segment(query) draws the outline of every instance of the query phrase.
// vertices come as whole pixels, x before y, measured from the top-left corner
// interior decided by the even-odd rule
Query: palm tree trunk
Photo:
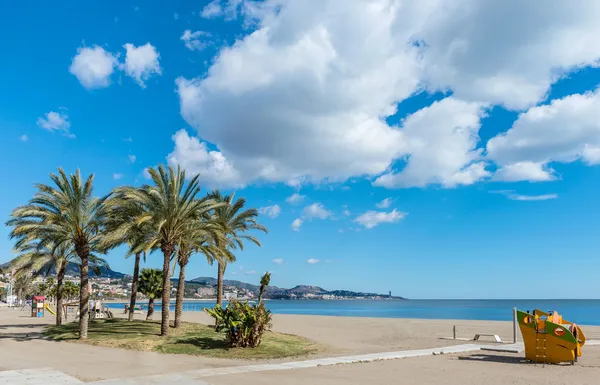
[[[88,288],[89,284],[89,263],[88,259],[89,255],[89,245],[85,245],[88,247],[83,247],[84,250],[79,255],[81,259],[80,274],[80,306],[79,313],[80,311],[79,330],[79,339],[84,340],[88,338],[89,299],[90,295]]]
[[[136,301],[137,291],[137,287],[139,275],[139,267],[141,254],[139,251],[135,256],[135,260],[134,271],[132,280],[131,295],[128,320],[131,321],[134,319],[134,312]]]
[[[149,298],[149,301],[147,314],[146,321],[151,320],[154,312],[154,298]]]
[[[178,328],[181,324],[182,309],[184,297],[185,283],[185,268],[188,260],[180,260],[179,264],[180,266],[179,280],[178,282],[177,295],[175,309],[175,314],[174,327]]]
[[[217,305],[222,305],[223,299],[223,279],[225,271],[225,267],[226,267],[224,263],[219,261],[218,263],[218,267],[217,288]]]
[[[56,315],[56,325],[58,326],[62,325],[63,311],[63,282],[66,270],[67,265],[66,261],[60,268],[57,275],[56,292],[56,308],[57,306]]]
[[[171,289],[170,278],[170,260],[172,253],[173,255],[174,247],[171,245],[166,245],[161,248],[164,256],[163,263],[163,285],[161,317],[161,331],[160,336],[168,337],[169,331],[169,318],[170,296]]]

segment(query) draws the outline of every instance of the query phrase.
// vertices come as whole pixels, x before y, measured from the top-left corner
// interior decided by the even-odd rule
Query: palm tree
[[[245,197],[234,201],[234,194],[222,196],[219,191],[213,191],[209,196],[217,202],[225,204],[215,209],[214,213],[216,221],[222,226],[227,238],[227,242],[218,245],[226,249],[238,249],[243,250],[245,240],[261,246],[260,242],[255,236],[245,234],[247,231],[256,230],[268,233],[267,228],[257,223],[256,219],[259,214],[257,209],[251,209],[243,210],[245,203]],[[222,306],[223,294],[223,278],[227,263],[235,262],[235,256],[229,252],[228,257],[219,262],[218,266],[217,289],[217,304]]]
[[[269,284],[270,284],[271,274],[270,272],[265,272],[265,274],[261,277],[258,304],[260,305],[262,302],[263,296],[266,289]]]
[[[153,185],[145,185],[140,188],[126,186],[115,189],[113,193],[116,198],[109,203],[109,210],[120,206],[128,215],[129,220],[123,222],[111,235],[112,240],[118,239],[129,233],[133,227],[143,224],[148,228],[144,242],[138,249],[148,252],[159,249],[163,252],[163,283],[161,329],[161,336],[168,336],[169,330],[169,307],[171,287],[169,275],[170,271],[170,263],[179,240],[183,238],[193,222],[218,206],[212,199],[199,200],[195,198],[199,192],[198,176],[193,177],[186,186],[185,173],[179,167],[175,170],[171,167],[161,166],[156,169],[150,168],[148,171],[154,183]]]
[[[11,239],[16,239],[16,249],[36,240],[39,247],[48,247],[52,244],[54,248],[65,247],[72,247],[81,261],[80,274],[80,310],[79,339],[87,339],[89,303],[89,260],[91,253],[99,251],[99,245],[102,240],[105,215],[104,204],[105,198],[97,198],[92,196],[93,190],[93,173],[84,182],[78,169],[75,174],[67,175],[60,167],[57,174],[49,174],[56,187],[42,184],[36,184],[37,191],[28,204],[17,208],[11,214],[11,218],[6,224],[14,227],[10,235]]]
[[[57,276],[56,286],[54,289],[54,280],[49,276],[44,284],[46,290],[42,294],[55,296],[57,302],[56,321],[56,325],[61,325],[63,318],[63,302],[64,296],[63,287],[63,283],[67,268],[70,263],[80,265],[81,261],[71,246],[66,246],[56,247],[52,244],[43,245],[33,244],[29,244],[21,247],[22,254],[10,262],[10,266],[15,272],[15,277],[24,274],[29,274],[31,271],[32,277],[43,276],[47,276],[54,270]],[[89,262],[91,269],[98,274],[101,267],[108,267],[106,261],[94,255],[90,255]],[[42,286],[37,289],[42,291]]]
[[[136,226],[127,226],[127,232],[121,232],[117,231],[124,223],[131,221],[131,216],[142,214],[142,208],[135,205],[129,205],[124,202],[121,196],[116,195],[106,201],[107,213],[107,221],[106,228],[109,235],[104,238],[102,246],[107,251],[112,248],[122,244],[127,244],[129,249],[126,258],[135,255],[134,270],[133,274],[128,319],[131,322],[134,318],[134,311],[137,297],[140,263],[142,256],[146,261],[146,253],[142,250],[145,246],[145,242],[151,230],[147,225],[143,223]]]
[[[226,258],[231,258],[229,250],[217,247],[217,244],[224,241],[225,236],[220,225],[214,222],[212,216],[206,216],[200,220],[196,221],[186,233],[183,239],[179,241],[176,254],[177,260],[179,267],[179,275],[175,311],[174,328],[181,326],[181,319],[185,286],[185,269],[192,254],[195,253],[203,254],[206,258],[208,263],[212,265],[215,260],[220,261]]]
[[[142,269],[139,282],[139,291],[145,295],[149,298],[148,310],[146,320],[151,320],[154,312],[154,299],[160,299],[163,293],[163,271],[156,269],[150,269],[146,268]]]

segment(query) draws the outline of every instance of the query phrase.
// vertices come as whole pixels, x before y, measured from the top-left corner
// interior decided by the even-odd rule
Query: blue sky
[[[112,1],[101,4],[41,4],[34,8],[16,4],[0,15],[1,50],[4,54],[0,74],[0,118],[4,192],[0,204],[0,214],[6,221],[11,210],[31,197],[34,183],[48,182],[47,175],[58,167],[95,174],[96,194],[103,195],[119,184],[145,184],[144,168],[163,163],[179,164],[191,174],[200,173],[204,192],[216,187],[246,197],[250,206],[262,209],[261,221],[271,230],[262,248],[248,247],[229,268],[225,277],[255,283],[262,271],[273,271],[272,283],[283,288],[305,283],[331,289],[388,292],[413,298],[598,298],[599,203],[600,119],[598,20],[600,10],[594,0],[570,8],[558,0],[542,14],[534,5],[464,0],[442,7],[435,0],[406,4],[391,0],[345,3],[335,2],[219,0],[194,2]],[[124,259],[120,248],[106,256],[113,269],[130,273],[133,261]],[[187,269],[190,278],[217,274],[200,256]],[[0,228],[0,260],[7,261],[14,257],[7,227]],[[161,257],[152,255],[147,265],[160,266]],[[548,284],[532,285],[536,275]]]

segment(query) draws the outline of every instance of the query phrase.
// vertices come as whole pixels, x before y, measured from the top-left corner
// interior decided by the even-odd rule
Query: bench
[[[500,337],[498,335],[494,334],[475,334],[473,340],[476,341],[480,340],[480,337],[490,337],[494,338],[495,342],[501,343],[502,341]]]

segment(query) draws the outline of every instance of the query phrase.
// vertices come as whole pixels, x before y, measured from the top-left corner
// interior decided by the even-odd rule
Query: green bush
[[[224,308],[219,305],[211,309],[203,309],[216,320],[216,330],[219,332],[225,332],[228,343],[230,347],[258,347],[261,343],[263,334],[271,328],[271,311],[266,309],[263,303],[253,304],[249,304],[248,301],[242,302],[235,300],[231,300],[228,305]]]

